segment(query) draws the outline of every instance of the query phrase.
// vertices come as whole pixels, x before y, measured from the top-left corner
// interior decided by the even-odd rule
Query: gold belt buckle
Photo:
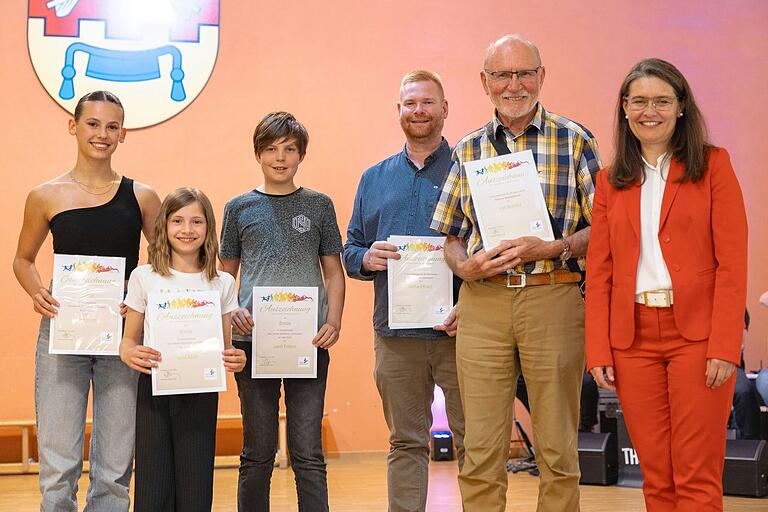
[[[646,307],[658,308],[665,307],[670,307],[672,304],[672,298],[669,290],[655,290],[651,291],[646,291],[642,293]]]
[[[521,288],[526,286],[526,274],[510,273],[506,273],[506,288]],[[516,278],[519,278],[519,283],[513,283],[512,280]]]

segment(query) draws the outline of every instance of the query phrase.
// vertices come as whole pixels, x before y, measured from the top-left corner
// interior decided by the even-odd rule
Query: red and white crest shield
[[[198,96],[206,84],[214,68],[219,45],[219,0],[28,0],[28,45],[30,58],[38,78],[53,99],[72,114],[78,98],[91,91],[104,89],[115,93],[123,103],[126,112],[125,127],[138,128],[159,123],[179,113]]]

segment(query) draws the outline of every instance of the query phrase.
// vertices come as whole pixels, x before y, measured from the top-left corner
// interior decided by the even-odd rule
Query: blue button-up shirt
[[[385,241],[390,235],[444,236],[429,227],[436,203],[439,198],[443,182],[451,167],[451,149],[444,138],[440,146],[425,160],[423,168],[418,169],[408,157],[406,149],[369,168],[362,176],[356,193],[353,211],[350,221],[343,253],[344,263],[349,276],[356,279],[374,281],[375,296],[373,318],[373,328],[380,336],[396,336],[434,338],[445,336],[444,332],[431,329],[404,329],[392,330],[388,328],[388,294],[387,271],[369,272],[362,270],[362,260],[369,247],[376,241]],[[458,298],[459,281],[457,277],[454,281],[454,301]]]

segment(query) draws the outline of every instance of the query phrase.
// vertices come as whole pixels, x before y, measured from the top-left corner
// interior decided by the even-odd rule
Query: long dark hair
[[[674,159],[684,164],[685,170],[681,180],[695,182],[701,179],[705,173],[707,166],[706,153],[711,146],[708,141],[706,126],[702,115],[695,101],[690,87],[684,76],[673,64],[660,59],[652,58],[640,61],[633,67],[624,80],[621,86],[616,107],[615,156],[608,174],[608,180],[615,187],[620,189],[644,181],[644,170],[640,142],[631,131],[623,108],[630,86],[635,79],[651,76],[661,79],[672,87],[681,106],[683,116],[678,118],[668,149]]]

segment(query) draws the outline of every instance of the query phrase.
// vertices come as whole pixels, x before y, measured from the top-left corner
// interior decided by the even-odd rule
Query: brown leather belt
[[[527,286],[547,285],[567,283],[578,283],[581,279],[581,274],[576,272],[572,272],[565,270],[556,270],[548,273],[532,274],[506,274],[496,275],[482,280],[510,288],[521,288]]]

